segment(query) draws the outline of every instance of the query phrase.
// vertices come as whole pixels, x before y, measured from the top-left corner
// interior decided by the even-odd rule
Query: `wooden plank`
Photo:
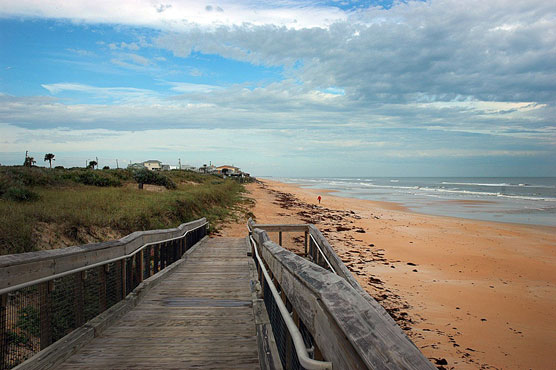
[[[277,225],[271,224],[253,224],[254,228],[256,228],[264,230],[268,232],[303,232],[307,230],[308,225],[306,224],[281,224]]]
[[[243,368],[260,369],[256,325],[253,310],[248,259],[244,239],[213,239],[189,255],[184,263],[180,264],[170,276],[146,294],[136,307],[61,365],[59,369],[152,368]],[[171,250],[163,254],[171,259]]]

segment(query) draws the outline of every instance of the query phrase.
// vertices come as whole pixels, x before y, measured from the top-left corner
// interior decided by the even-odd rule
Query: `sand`
[[[309,189],[264,179],[264,183],[248,184],[249,195],[257,202],[251,210],[259,223],[314,223],[325,235],[338,254],[364,288],[383,305],[423,353],[441,368],[471,369],[482,368],[515,369],[556,369],[556,228],[480,221],[425,215],[411,212],[397,204],[336,197],[330,191]],[[224,227],[220,234],[230,236],[244,236],[246,232],[245,222]],[[295,250],[293,235],[285,240],[285,246]],[[322,203],[318,206],[317,195],[322,195]]]

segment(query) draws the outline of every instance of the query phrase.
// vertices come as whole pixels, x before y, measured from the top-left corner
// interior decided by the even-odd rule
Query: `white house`
[[[161,170],[162,168],[162,162],[157,160],[149,160],[142,163],[144,167],[145,167],[150,170]]]
[[[224,174],[229,175],[241,173],[240,168],[233,166],[226,165],[222,165],[215,168],[216,172],[220,174]]]
[[[158,171],[163,169],[163,165],[161,161],[155,160],[149,160],[144,162],[138,163],[136,163],[128,165],[128,168],[137,169],[139,169],[146,168],[150,170],[154,170]]]

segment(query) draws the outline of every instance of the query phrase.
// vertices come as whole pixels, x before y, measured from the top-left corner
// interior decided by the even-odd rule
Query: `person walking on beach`
[[[321,199],[322,199],[320,195],[319,195],[317,199],[318,199],[319,205],[321,203]]]

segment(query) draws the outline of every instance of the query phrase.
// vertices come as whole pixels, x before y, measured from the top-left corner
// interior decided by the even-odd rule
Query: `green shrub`
[[[86,185],[98,186],[99,187],[116,186],[120,186],[122,185],[121,181],[113,177],[107,175],[103,173],[99,173],[93,170],[82,170],[82,171],[71,173],[69,175],[72,181]]]
[[[4,199],[11,200],[19,202],[31,201],[35,201],[39,199],[39,195],[36,193],[24,187],[20,186],[11,186],[4,192],[2,196]]]
[[[177,187],[175,183],[169,178],[157,172],[146,169],[141,169],[134,172],[134,179],[140,184],[149,184],[163,186],[169,189],[176,189]]]

